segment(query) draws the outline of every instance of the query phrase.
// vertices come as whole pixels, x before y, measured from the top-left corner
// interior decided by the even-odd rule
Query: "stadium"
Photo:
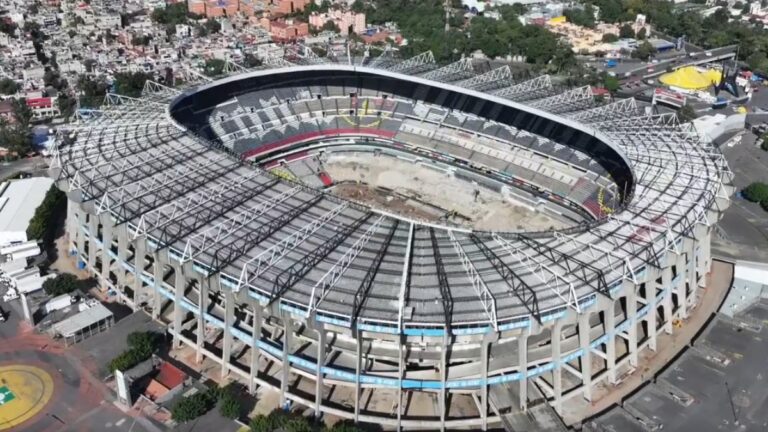
[[[507,66],[477,74],[468,59],[440,67],[428,53],[406,60],[335,63],[321,58],[294,65],[282,59],[261,70],[240,70],[215,82],[192,73],[181,91],[149,81],[140,99],[109,94],[101,110],[80,110],[77,122],[60,131],[50,172],[69,199],[67,230],[74,256],[126,303],[166,323],[176,345],[194,349],[198,361],[216,361],[224,376],[279,393],[280,406],[295,405],[326,415],[400,429],[484,429],[535,406],[551,406],[558,413],[586,406],[597,392],[635,372],[641,350],[658,350],[657,336],[671,333],[695,306],[710,268],[710,236],[733,191],[727,163],[717,148],[701,143],[695,130],[671,114],[656,114],[631,98],[608,103],[595,98],[590,87],[560,88],[546,75],[516,82]]]

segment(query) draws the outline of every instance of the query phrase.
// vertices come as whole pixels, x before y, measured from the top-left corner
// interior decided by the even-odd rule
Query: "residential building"
[[[328,22],[334,22],[340,30],[340,33],[345,36],[349,34],[350,29],[357,34],[361,34],[365,32],[366,28],[366,17],[364,13],[356,13],[351,11],[331,10],[326,13],[312,13],[309,18],[309,24],[314,27],[321,28]]]

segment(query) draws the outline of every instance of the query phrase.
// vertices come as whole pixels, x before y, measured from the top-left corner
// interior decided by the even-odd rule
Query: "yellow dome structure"
[[[673,72],[665,74],[660,77],[660,82],[668,86],[689,90],[703,90],[709,88],[714,84],[719,84],[721,79],[721,72],[713,69],[701,69],[691,66],[678,69]]]

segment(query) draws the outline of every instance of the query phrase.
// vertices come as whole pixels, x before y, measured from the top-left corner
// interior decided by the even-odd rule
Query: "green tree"
[[[203,415],[212,409],[216,405],[217,398],[215,390],[206,390],[183,398],[173,407],[171,412],[173,420],[178,422],[185,423],[195,419]]]
[[[53,242],[56,232],[58,219],[62,216],[66,214],[66,195],[53,184],[46,193],[43,200],[36,210],[26,230],[27,238],[42,241],[44,247],[50,246]]]
[[[206,60],[204,68],[204,74],[211,77],[218,76],[222,74],[226,63],[224,60],[213,58],[215,59],[210,59]]]
[[[620,83],[617,77],[606,74],[603,82],[605,89],[609,91],[612,95],[613,94],[619,89],[620,85]]]
[[[80,92],[80,106],[83,108],[97,108],[103,104],[104,98],[109,87],[108,83],[102,78],[97,78],[91,79],[82,74],[78,81],[78,88]]]
[[[0,79],[0,93],[7,95],[12,95],[16,93],[21,88],[16,81],[9,78]]]
[[[75,276],[71,274],[63,273],[51,279],[48,279],[43,282],[42,288],[49,296],[57,296],[74,292],[78,287],[78,282]]]
[[[204,26],[207,32],[207,33],[212,34],[218,33],[221,29],[221,25],[218,20],[213,19],[209,19],[205,22]]]
[[[637,58],[644,61],[648,61],[652,55],[656,53],[656,48],[647,41],[643,41],[632,53],[632,57]]]
[[[622,38],[635,38],[635,33],[631,25],[627,23],[621,26],[619,32],[619,37]]]
[[[741,191],[743,197],[749,201],[754,202],[761,202],[768,201],[768,184],[763,183],[759,182],[754,182],[749,185]]]
[[[768,151],[768,133],[766,134],[764,134],[760,139],[760,148],[764,151]]]
[[[684,123],[692,120],[696,118],[696,113],[692,105],[686,104],[680,108],[677,114],[679,121]]]
[[[612,33],[607,33],[602,36],[602,42],[609,43],[617,42],[620,38],[618,36]]]
[[[562,14],[566,17],[567,21],[576,25],[589,28],[595,28],[594,9],[590,6],[583,9],[565,9]]]
[[[140,97],[146,81],[152,79],[151,75],[141,72],[136,72],[130,73],[117,73],[115,76],[115,91],[117,94],[131,97]]]
[[[647,36],[647,32],[645,27],[643,27],[637,32],[636,37],[639,40],[645,40]]]
[[[244,56],[243,62],[246,67],[251,68],[257,67],[262,65],[262,61],[255,56],[254,54],[250,53],[246,53]]]
[[[127,337],[128,349],[110,361],[109,366],[109,370],[113,372],[117,370],[123,371],[131,369],[140,363],[150,358],[160,344],[161,338],[159,334],[155,332],[132,332]]]
[[[322,31],[331,31],[336,33],[340,33],[341,30],[335,22],[331,20],[327,21],[327,23],[326,21],[320,29]]]

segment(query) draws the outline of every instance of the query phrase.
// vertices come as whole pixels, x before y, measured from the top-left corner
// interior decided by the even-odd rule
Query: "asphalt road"
[[[48,166],[46,160],[40,156],[35,156],[37,157],[26,158],[10,162],[6,162],[0,163],[0,179],[5,179],[23,172],[31,174],[35,176],[44,176]]]

